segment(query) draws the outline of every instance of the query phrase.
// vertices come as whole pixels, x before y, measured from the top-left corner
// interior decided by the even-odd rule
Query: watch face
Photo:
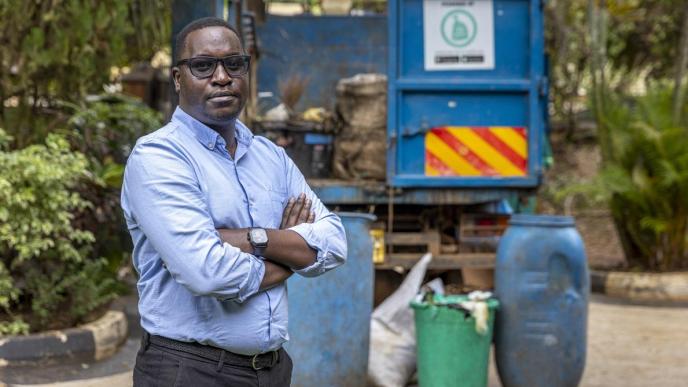
[[[264,229],[258,228],[256,229],[251,229],[251,242],[255,245],[266,245],[268,241],[268,237],[266,232]]]

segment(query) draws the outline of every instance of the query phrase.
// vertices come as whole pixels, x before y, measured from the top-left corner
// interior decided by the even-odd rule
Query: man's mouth
[[[228,92],[220,92],[218,93],[214,93],[209,96],[207,100],[217,103],[229,102],[239,97],[236,94]]]

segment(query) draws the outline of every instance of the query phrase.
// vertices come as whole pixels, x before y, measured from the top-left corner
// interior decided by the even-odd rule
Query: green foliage
[[[79,184],[78,191],[81,196],[93,204],[87,211],[79,211],[76,215],[76,223],[80,228],[90,231],[96,238],[94,245],[94,256],[107,257],[108,267],[114,272],[127,261],[131,250],[130,237],[125,227],[119,200],[125,162],[137,138],[160,127],[162,123],[161,114],[149,108],[138,100],[120,95],[107,94],[90,98],[79,106],[71,105],[75,110],[74,115],[68,120],[70,141],[73,148],[78,150],[88,158],[90,171],[93,178]]]
[[[81,320],[91,311],[111,299],[113,282],[103,277],[104,262],[88,260],[94,238],[93,234],[73,225],[74,213],[88,208],[92,205],[80,197],[74,190],[78,183],[88,178],[88,161],[82,154],[71,152],[68,142],[63,138],[56,135],[48,135],[44,145],[33,145],[17,151],[0,151],[0,334],[25,333],[28,329],[37,330],[72,324]],[[6,138],[5,132],[0,129],[0,138]]]
[[[20,319],[12,321],[0,321],[0,337],[7,335],[13,335],[28,334],[30,330],[29,325]]]
[[[575,129],[579,113],[587,107],[586,94],[591,88],[591,76],[586,70],[594,59],[594,37],[591,33],[591,26],[601,17],[605,26],[599,38],[605,42],[599,49],[604,51],[607,61],[604,69],[608,77],[608,86],[624,94],[630,90],[638,80],[655,80],[670,77],[672,73],[679,39],[682,13],[674,0],[609,0],[602,2],[591,0],[550,0],[546,7],[546,45],[550,60],[550,82],[553,119],[565,122],[570,131]],[[590,8],[590,3],[607,5],[593,13]]]
[[[71,326],[87,319],[116,295],[121,285],[114,279],[131,249],[119,206],[119,193],[125,160],[137,137],[160,126],[161,116],[132,99],[113,95],[89,97],[102,92],[104,85],[113,81],[114,69],[150,59],[157,52],[169,46],[171,0],[82,0],[20,1],[0,0],[0,37],[0,124],[7,132],[0,130],[0,335]]]
[[[124,66],[138,61],[150,59],[157,51],[169,45],[170,27],[170,0],[102,0],[98,1],[80,0],[20,1],[0,0],[0,35],[2,39],[0,52],[0,102],[0,125],[12,131],[18,148],[41,139],[66,118],[59,106],[58,101],[79,102],[85,95],[101,92],[104,84],[110,82],[112,66]]]
[[[73,146],[88,157],[97,176],[103,185],[120,188],[123,166],[135,142],[139,137],[161,126],[162,122],[162,114],[149,108],[138,100],[127,96],[114,94],[105,94],[89,98],[79,106],[72,105],[75,109],[74,115],[69,119],[68,124],[71,129]]]
[[[598,192],[604,193],[620,233],[628,259],[631,263],[653,270],[674,270],[688,267],[688,159],[688,120],[674,122],[672,118],[673,88],[661,83],[654,83],[645,97],[625,98],[608,90],[599,93],[597,113],[598,130],[606,132],[605,137],[610,139],[603,151],[606,155],[603,171],[597,182]],[[688,107],[683,105],[684,113]]]
[[[73,216],[69,211],[85,208],[88,204],[68,189],[76,185],[79,178],[83,177],[87,164],[86,160],[82,155],[70,153],[67,141],[55,136],[49,136],[46,141],[46,146],[34,145],[17,152],[6,152],[2,154],[0,170],[0,201],[2,205],[0,212],[0,240],[10,249],[14,251],[13,264],[18,264],[43,254],[53,254],[62,259],[71,260],[80,260],[81,254],[72,244],[91,241],[93,236],[72,228],[71,223]]]
[[[676,57],[679,38],[682,14],[680,3],[675,0],[607,0],[607,7],[609,15],[608,55],[612,66],[621,73],[633,76],[623,79],[628,81],[643,73],[648,73],[651,79],[658,79],[669,77],[674,69],[673,61],[667,59]]]

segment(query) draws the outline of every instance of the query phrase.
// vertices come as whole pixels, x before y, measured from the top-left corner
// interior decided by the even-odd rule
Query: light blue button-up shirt
[[[249,355],[277,349],[287,340],[287,290],[284,283],[263,292],[258,289],[265,273],[264,261],[222,241],[216,229],[258,227],[278,229],[287,200],[304,192],[312,201],[312,209],[316,215],[314,223],[292,227],[317,253],[316,263],[295,272],[304,276],[317,276],[344,263],[347,252],[345,233],[340,219],[323,205],[308,186],[302,174],[282,149],[263,137],[253,135],[247,127],[237,121],[236,129],[237,147],[234,159],[229,155],[223,137],[177,107],[170,123],[138,141],[128,160],[125,172],[121,203],[134,246],[133,261],[138,274],[139,309],[142,327],[150,333],[182,341],[193,341],[222,348],[232,352]]]

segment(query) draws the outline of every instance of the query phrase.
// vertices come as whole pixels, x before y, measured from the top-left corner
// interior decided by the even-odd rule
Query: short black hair
[[[224,19],[216,17],[204,17],[193,21],[186,25],[177,35],[175,41],[175,45],[174,64],[181,60],[180,56],[185,46],[188,34],[194,31],[209,27],[224,27],[236,34],[240,39],[240,35],[237,30],[233,27]]]

